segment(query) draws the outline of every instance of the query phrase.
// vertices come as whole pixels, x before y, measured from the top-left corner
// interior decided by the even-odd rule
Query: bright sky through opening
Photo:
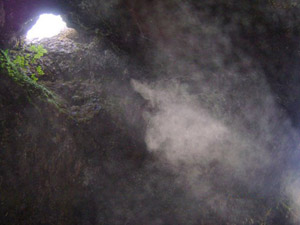
[[[27,40],[40,40],[44,38],[47,38],[52,37],[60,33],[63,29],[67,28],[66,24],[62,19],[60,15],[56,16],[52,14],[41,14],[39,18],[36,23],[28,32],[26,36]]]

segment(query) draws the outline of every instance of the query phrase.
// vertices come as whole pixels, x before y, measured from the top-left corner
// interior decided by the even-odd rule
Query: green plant
[[[40,59],[46,52],[47,54],[47,50],[45,49],[44,48],[42,45],[34,46],[36,45],[31,45],[29,48],[30,51],[34,52],[33,58],[32,59],[32,63],[36,63],[36,60]]]
[[[2,56],[1,54],[0,59],[1,63],[0,64],[1,68],[6,69],[11,77],[14,75],[12,71],[12,67],[13,67],[19,71],[24,73],[28,75],[35,83],[38,79],[38,76],[41,76],[45,74],[41,66],[39,64],[38,66],[38,61],[47,51],[42,45],[34,46],[36,45],[31,45],[26,49],[22,51],[18,51],[14,53],[11,57],[9,50],[1,50]]]
[[[27,53],[22,55],[17,55],[14,61],[13,61],[16,65],[20,67],[20,69],[24,70],[24,72],[32,71],[30,75],[31,79],[35,81],[39,80],[38,79],[37,76],[41,76],[44,75],[44,71],[43,71],[41,66],[36,64],[38,63],[37,62],[47,51],[42,45],[34,46],[36,45],[31,45],[28,49],[32,54]]]
[[[10,77],[14,77],[14,72],[15,68],[13,67],[15,67],[13,63],[12,63],[10,58],[8,54],[8,50],[0,50],[1,54],[0,55],[0,68],[2,69],[6,69],[8,74]]]
[[[41,66],[37,64],[37,60],[41,58],[47,51],[42,47],[30,47],[28,53],[26,53],[26,49],[22,51],[18,51],[14,53],[13,50],[0,50],[0,74],[7,75],[17,84],[23,87],[27,94],[28,101],[31,101],[31,97],[35,96],[50,103],[55,105],[56,107],[60,109],[60,101],[58,97],[52,92],[42,85],[39,84],[35,81],[37,80],[36,75],[40,76],[44,74]],[[15,54],[10,54],[11,51]]]

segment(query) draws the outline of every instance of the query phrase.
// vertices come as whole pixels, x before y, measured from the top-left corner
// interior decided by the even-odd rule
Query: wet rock
[[[77,105],[81,105],[83,102],[83,100],[80,96],[76,95],[72,97],[72,104]]]
[[[90,36],[81,35],[81,37],[76,38],[73,40],[68,37],[68,35],[64,35],[65,32],[70,32],[69,30],[65,30],[61,35],[35,42],[35,44],[41,44],[46,48],[48,52],[43,59],[43,63],[49,71],[55,71],[56,74],[55,79],[60,79],[69,80],[74,78],[72,77],[78,77],[84,79],[88,79],[92,77],[102,77],[108,74],[115,74],[119,73],[120,68],[124,66],[122,60],[113,52],[104,48],[103,46],[103,42],[95,37],[92,40]],[[43,79],[47,79],[46,75]]]
[[[1,0],[0,5],[0,27],[3,27],[5,24],[5,15],[4,4]]]

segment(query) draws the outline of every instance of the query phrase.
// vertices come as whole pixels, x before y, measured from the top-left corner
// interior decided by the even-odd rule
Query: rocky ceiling
[[[0,5],[1,16],[0,16],[1,40],[0,44],[3,46],[11,37],[23,34],[34,22],[37,16],[43,12],[50,12],[60,14],[64,17],[70,27],[79,28],[86,30],[99,30],[104,34],[116,39],[121,43],[135,43],[140,35],[153,41],[164,38],[169,38],[166,30],[163,26],[169,25],[172,21],[176,22],[174,15],[180,16],[180,12],[184,17],[184,12],[182,6],[192,8],[189,13],[201,16],[205,15],[215,22],[222,24],[225,31],[232,33],[234,39],[239,39],[240,35],[247,41],[255,42],[253,39],[267,38],[265,45],[268,46],[268,42],[281,39],[287,41],[291,41],[299,31],[298,24],[299,20],[298,11],[298,3],[294,1],[284,1],[284,3],[275,0],[262,2],[245,0],[238,3],[233,0],[228,1],[220,0],[209,1],[181,0],[158,1],[160,0],[147,1],[111,0],[107,1],[97,0],[65,0],[61,1],[55,0],[29,0],[25,1],[17,0],[1,0]],[[178,30],[179,34],[184,31]],[[174,13],[179,10],[179,14]]]

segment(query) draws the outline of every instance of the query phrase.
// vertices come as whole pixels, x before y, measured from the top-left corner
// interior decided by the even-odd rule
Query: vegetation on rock
[[[42,68],[38,63],[38,61],[47,51],[42,45],[34,46],[36,45],[32,45],[27,48],[20,50],[22,51],[17,51],[15,56],[11,57],[10,51],[8,49],[4,50],[1,50],[2,55],[0,55],[1,64],[0,65],[2,69],[6,69],[10,77],[15,77],[18,73],[15,72],[22,72],[20,73],[30,74],[30,78],[34,81],[38,80],[37,76],[41,76],[45,74]]]
[[[5,75],[7,75],[16,83],[25,89],[27,94],[28,99],[30,100],[30,97],[35,96],[47,101],[59,107],[58,99],[56,95],[52,92],[42,85],[37,83],[38,77],[45,74],[42,68],[38,61],[48,51],[41,45],[38,46],[32,45],[27,48],[18,51],[14,50],[0,50],[0,72]]]

